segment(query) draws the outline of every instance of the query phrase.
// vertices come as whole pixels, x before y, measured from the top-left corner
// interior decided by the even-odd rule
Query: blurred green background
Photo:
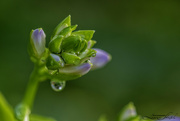
[[[180,1],[176,0],[136,0],[132,1],[124,0],[106,0],[102,1],[92,0],[65,0],[67,1],[55,0],[1,0],[0,5],[0,90],[4,95],[8,101],[13,107],[21,101],[28,81],[29,76],[33,68],[33,65],[30,60],[27,51],[27,46],[29,39],[29,34],[32,29],[42,27],[46,33],[48,42],[53,30],[60,21],[70,14],[72,17],[72,24],[79,24],[78,29],[90,29],[97,30],[93,38],[97,41],[96,47],[103,49],[112,54],[113,60],[107,66],[102,69],[91,72],[79,79],[68,82],[65,89],[61,93],[55,92],[51,89],[49,81],[46,81],[41,84],[37,94],[34,107],[32,113],[44,115],[56,118],[59,121],[96,121],[101,114],[106,114],[109,120],[113,121],[122,107],[132,100],[135,103],[138,113],[144,116],[155,114],[180,113],[180,60]]]

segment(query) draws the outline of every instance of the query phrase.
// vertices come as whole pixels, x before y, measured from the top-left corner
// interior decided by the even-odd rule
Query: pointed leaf
[[[14,114],[12,109],[8,103],[7,103],[5,99],[1,93],[0,91],[0,121],[16,121],[14,117]]]
[[[53,33],[51,37],[51,39],[56,35],[57,35],[65,28],[69,26],[71,26],[71,17],[69,14],[69,16],[65,18],[62,22],[58,24]]]

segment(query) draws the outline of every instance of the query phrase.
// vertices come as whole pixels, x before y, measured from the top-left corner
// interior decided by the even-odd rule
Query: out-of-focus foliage
[[[0,92],[0,121],[16,121],[14,117],[14,113],[12,109],[6,101],[2,94]]]

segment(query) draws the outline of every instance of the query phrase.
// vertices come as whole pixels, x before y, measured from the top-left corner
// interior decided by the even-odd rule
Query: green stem
[[[28,109],[31,109],[33,104],[34,100],[37,90],[39,82],[40,75],[39,74],[39,69],[36,65],[30,77],[30,78],[25,94],[23,100],[23,104],[24,104],[30,108]]]
[[[41,63],[37,64],[36,64],[32,73],[30,77],[28,85],[23,99],[21,103],[17,106],[15,110],[16,118],[20,121],[29,121],[27,120],[31,111],[31,109],[33,106],[35,96],[38,88],[39,82],[46,80],[48,78],[48,74],[47,71],[48,71],[44,64],[39,64]]]

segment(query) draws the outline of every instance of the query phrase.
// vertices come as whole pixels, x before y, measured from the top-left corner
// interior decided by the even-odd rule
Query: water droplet
[[[54,91],[59,91],[63,90],[66,84],[66,82],[64,81],[51,81],[51,86]]]

